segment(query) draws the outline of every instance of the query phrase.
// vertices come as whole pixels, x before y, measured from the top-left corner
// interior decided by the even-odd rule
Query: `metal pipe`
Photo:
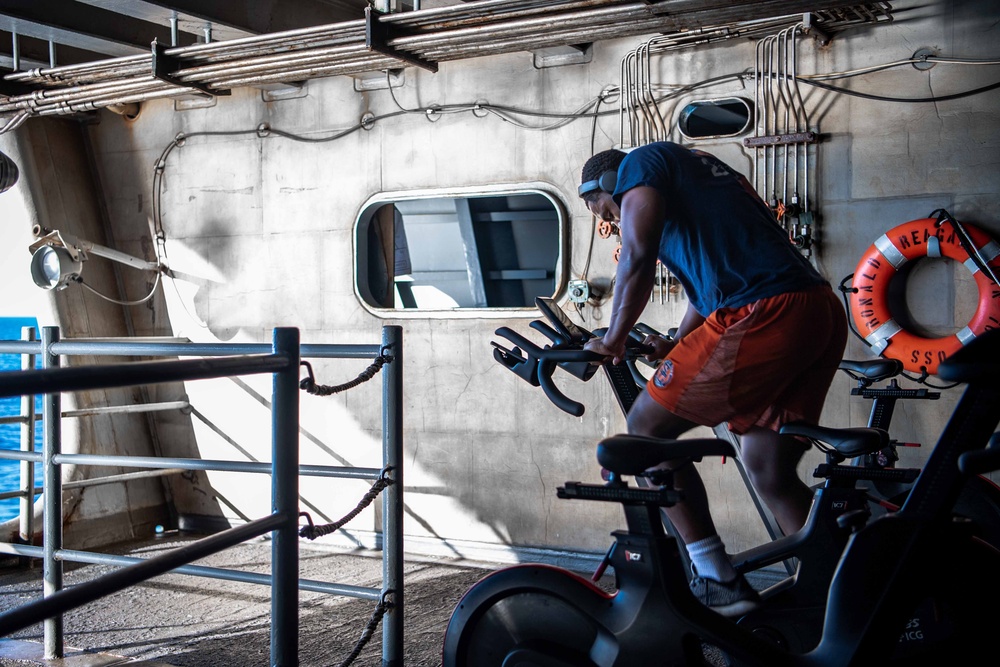
[[[93,601],[168,572],[177,567],[208,556],[245,541],[264,534],[287,522],[286,516],[269,515],[242,526],[230,529],[141,562],[46,596],[42,599],[0,614],[0,635],[8,635],[43,621],[48,625],[50,621],[61,618],[61,614]],[[46,544],[46,551],[56,552]]]
[[[34,69],[11,74],[4,77],[10,81],[16,81],[28,85],[51,86],[66,83],[83,84],[97,82],[109,78],[120,78],[126,76],[135,76],[149,73],[151,68],[151,55],[139,55],[126,58],[108,59],[60,67],[53,69]]]
[[[0,450],[0,457],[45,462],[46,537],[44,547],[0,543],[0,552],[43,556],[46,597],[0,616],[0,634],[8,634],[43,620],[46,625],[46,657],[58,658],[64,650],[61,613],[172,569],[182,573],[272,585],[272,667],[298,665],[298,589],[383,600],[391,595],[398,625],[387,621],[394,656],[388,664],[402,665],[403,560],[402,543],[402,352],[401,327],[385,327],[382,346],[317,346],[318,356],[337,356],[330,349],[364,352],[369,358],[390,349],[394,355],[384,376],[383,465],[393,471],[394,483],[383,498],[384,578],[382,590],[298,579],[298,475],[311,475],[376,479],[384,470],[298,465],[300,343],[298,329],[275,329],[271,355],[244,356],[230,359],[136,363],[105,366],[80,375],[58,367],[59,333],[56,327],[45,327],[40,347],[46,352],[42,371],[22,371],[14,383],[0,377],[0,395],[14,386],[23,392],[26,387],[47,394],[43,419],[46,446],[42,452]],[[273,370],[272,423],[272,463],[215,461],[153,457],[124,457],[59,453],[61,414],[58,403],[62,392],[164,381],[164,376],[176,379],[206,379],[220,376],[224,369],[229,373]],[[216,469],[271,473],[273,515],[151,559],[90,555],[61,549],[61,502],[63,490],[175,474],[186,469]],[[191,566],[187,563],[269,531],[273,532],[271,576]],[[63,591],[61,560],[130,563],[124,570]],[[161,468],[62,484],[58,465],[70,463]],[[112,410],[147,411],[152,407],[175,410],[188,402],[169,403],[74,411],[75,417]],[[77,353],[87,354],[91,345],[106,350],[116,342],[81,342]],[[34,352],[30,341],[18,341],[20,354]],[[148,356],[150,347],[164,343],[149,343],[132,352]],[[35,422],[29,417],[17,418],[26,424]],[[101,376],[96,384],[89,375]],[[226,346],[230,354],[236,346]]]
[[[159,477],[186,472],[182,468],[170,468],[169,469],[120,474],[67,482],[62,483],[63,490],[96,486],[131,481],[139,479]],[[29,493],[28,489],[9,492],[0,493],[0,499],[7,499],[17,497],[24,499]],[[33,487],[33,494],[39,494],[44,492],[44,487]]]
[[[100,407],[79,410],[65,411],[61,414],[63,418],[77,418],[85,416],[94,416],[112,414],[125,414],[146,413],[176,410],[183,410],[191,407],[188,401],[173,401],[171,402],[149,403]]]
[[[404,626],[403,533],[404,490],[403,443],[403,372],[404,368],[402,330],[401,326],[384,326],[383,331],[383,347],[391,356],[391,361],[385,365],[382,389],[383,413],[383,462],[390,472],[392,483],[384,491],[382,497],[383,531],[383,590],[391,599],[392,606],[383,619],[383,667],[401,667],[403,663]]]
[[[628,120],[626,113],[627,105],[625,91],[627,75],[626,72],[626,64],[627,54],[622,60],[620,66],[619,100],[618,104],[619,112],[619,144],[622,148],[626,146],[625,137],[625,127]],[[628,146],[632,145],[630,139]]]
[[[761,136],[761,129],[760,129],[762,113],[761,112],[761,82],[762,48],[763,40],[758,40],[755,46],[754,79],[754,137],[757,138]],[[759,193],[763,191],[760,185],[759,179],[762,172],[760,168],[761,152],[760,147],[754,147],[753,175],[753,182],[755,190]]]
[[[777,60],[777,41],[775,37],[768,40],[767,53],[766,96],[766,104],[768,111],[768,134],[777,134],[777,106],[773,81]],[[777,147],[769,147],[770,155],[768,194],[771,204],[776,197],[777,181]]]
[[[272,511],[283,520],[272,533],[271,648],[271,667],[298,667],[298,572],[299,568],[297,523],[299,508],[298,476],[299,456],[298,427],[299,403],[298,369],[299,355],[299,331],[293,328],[276,328],[273,334],[274,355],[287,358],[293,363],[273,375],[272,418]]]
[[[66,482],[62,485],[64,490],[69,490],[79,488],[86,488],[115,483],[119,483],[143,479],[155,478],[184,473],[185,469],[175,468],[168,468],[168,469],[119,474]]]
[[[26,489],[19,489],[19,490],[0,493],[0,500],[15,498],[23,498],[27,496],[28,492]],[[44,487],[34,487],[33,492],[36,494],[40,494],[44,491]],[[19,536],[24,540],[23,534],[19,532]]]
[[[160,383],[165,382],[216,378],[242,374],[276,372],[289,369],[293,361],[286,357],[275,355],[247,355],[230,358],[136,362],[102,366],[99,374],[89,367],[48,368],[35,371],[26,371],[16,374],[0,374],[0,396],[17,396],[27,393],[67,392]],[[298,362],[297,354],[293,368],[297,374]]]
[[[55,557],[56,552],[62,548],[63,529],[61,472],[55,460],[61,449],[61,395],[57,390],[45,395],[43,399],[43,501],[44,506],[43,521],[44,540],[43,571],[43,602],[50,600],[61,592],[63,583],[63,566]],[[64,654],[64,627],[61,613],[44,616],[44,656],[46,660],[62,659]],[[60,372],[60,358],[51,351],[51,345],[59,340],[59,331],[57,327],[48,326],[42,328],[41,335],[43,370],[49,372]],[[33,373],[37,371],[23,371],[23,373]]]
[[[617,27],[616,33],[622,36],[647,32],[657,22],[643,5],[633,4],[574,12],[560,13],[556,21],[551,14],[535,17],[413,35],[402,35],[388,40],[388,45],[393,48],[418,53],[423,49],[433,48],[436,44],[461,44],[463,40],[493,41],[513,36],[528,34],[536,35],[548,33],[552,44],[562,41],[561,32],[576,29],[587,29],[598,30],[603,27],[610,29]],[[559,39],[551,39],[555,29],[560,33]]]
[[[0,459],[9,460],[17,460],[30,461],[34,463],[42,464],[45,460],[43,452],[26,452],[15,450],[8,450],[0,449]]]
[[[232,79],[223,79],[218,82],[220,86],[230,88],[245,86],[253,86],[262,84],[321,77],[349,74],[354,73],[360,70],[369,71],[380,69],[391,69],[399,66],[399,62],[394,59],[383,56],[379,57],[365,58],[363,68],[354,62],[325,66],[321,66],[281,72],[271,75],[261,75]]]
[[[504,39],[488,37],[454,43],[445,42],[438,45],[428,45],[415,49],[401,49],[434,61],[442,61],[506,53],[548,47],[595,41],[608,38],[621,37],[622,29],[615,25],[608,26],[584,24],[574,29],[561,31],[559,40],[553,40],[551,36],[532,32],[511,36]],[[641,30],[633,30],[628,35],[649,32]]]
[[[123,81],[117,79],[107,82],[82,85],[66,88],[43,90],[37,91],[32,95],[31,102],[36,106],[64,101],[71,101],[77,99],[85,99],[89,97],[134,91],[149,88],[151,84],[162,85],[168,85],[150,75],[145,75],[135,80]]]
[[[345,55],[361,55],[369,53],[363,44],[346,46],[332,46],[299,51],[268,54],[242,59],[236,62],[230,61],[213,62],[192,67],[187,67],[175,73],[174,77],[182,81],[197,81],[208,75],[229,75],[239,73],[258,71],[268,71],[275,67],[287,68],[293,65],[311,62],[324,62],[330,58]]]
[[[68,464],[149,468],[155,469],[176,468],[187,470],[237,472],[264,474],[271,474],[271,464],[263,462],[153,457],[121,456],[86,454],[59,454],[55,456],[55,463],[62,465]],[[371,468],[310,465],[299,465],[299,476],[365,480],[374,480],[380,477],[381,469]],[[23,452],[15,450],[0,450],[0,460],[28,460],[38,462],[43,462],[43,454],[36,452]]]
[[[547,2],[543,0],[533,0],[514,2],[507,0],[482,0],[473,4],[455,5],[424,9],[418,14],[393,14],[381,17],[381,22],[397,24],[426,30],[441,29],[470,22],[474,22],[493,19],[501,10],[505,17],[517,18],[547,11],[561,11],[613,4],[620,4],[620,0],[578,0],[571,2]]]
[[[62,418],[76,418],[86,416],[113,414],[127,414],[153,412],[183,409],[189,408],[191,404],[186,401],[176,401],[172,402],[148,403],[129,405],[98,407],[80,410],[62,411]],[[18,423],[23,425],[28,423],[29,417],[23,414],[19,416],[0,417],[0,424]],[[35,421],[41,421],[41,415],[34,414],[30,417]]]
[[[698,21],[703,10],[695,6],[667,11],[645,3],[614,0],[583,0],[557,3],[489,0],[470,6],[452,5],[439,8],[379,16],[376,20],[409,30],[388,40],[389,47],[434,61],[464,58],[671,30],[684,28],[684,15],[691,15],[690,23]],[[398,59],[367,60],[360,56],[365,46],[365,21],[359,20],[224,41],[169,48],[164,52],[192,68],[213,64],[223,68],[202,82],[212,88],[294,81],[304,77],[320,77],[369,71],[376,62],[387,67],[401,63]],[[74,100],[70,103],[47,104],[32,95],[9,97],[0,106],[0,113],[24,109],[35,115],[64,114],[196,93],[193,87],[149,84],[140,85],[134,94],[97,96],[91,91],[63,91],[58,99]],[[148,77],[151,58],[150,54],[9,75],[5,78],[48,85],[58,82],[77,89],[89,81],[118,80],[131,77]],[[760,32],[766,24],[780,19],[742,20],[745,7],[713,9],[713,19],[725,23],[735,23],[747,33]],[[329,55],[331,62],[324,64],[320,54],[304,55],[311,51],[333,47],[347,49],[344,56]],[[701,31],[718,30],[721,36],[732,28],[702,28],[683,41],[698,43],[711,39]],[[270,68],[260,62],[240,63],[270,56],[289,59]],[[312,68],[294,67],[292,58],[318,64]]]
[[[267,354],[273,349],[270,345],[251,343],[199,343],[133,339],[125,338],[85,339],[80,338],[53,343],[52,352],[64,356],[173,356],[184,357],[201,356],[206,357],[221,356]],[[302,358],[342,358],[346,359],[377,358],[382,350],[379,345],[321,344],[306,344],[301,346]],[[40,354],[43,348],[40,342],[11,341],[0,341],[0,353],[23,354]]]
[[[178,574],[269,586],[271,582],[270,575],[215,567],[188,565],[182,565],[171,570],[170,574]],[[298,590],[378,601],[382,595],[380,589],[304,579],[299,579]],[[131,565],[148,561],[149,559],[91,552],[63,549],[56,554],[59,561],[106,565]],[[39,557],[42,552],[42,547],[4,543],[0,542],[0,553],[25,557]]]
[[[34,538],[34,496],[35,492],[34,471],[34,462],[23,459],[20,464],[19,538],[30,545]],[[34,452],[36,414],[35,409],[35,395],[29,394],[21,397],[20,422],[20,449],[24,452]],[[22,355],[21,360],[21,370],[35,369],[35,355]],[[34,341],[36,332],[35,327],[23,327],[22,332],[22,339],[29,341]]]
[[[779,33],[779,64],[777,86],[783,113],[783,125],[778,134],[790,133],[791,103],[787,80],[788,74],[788,45],[789,31],[785,29]],[[783,143],[782,148],[783,163],[782,168],[782,190],[781,201],[787,205],[788,199],[788,182],[789,158],[788,145]]]
[[[558,32],[560,22],[576,23],[584,21],[599,25],[612,20],[628,17],[634,22],[661,21],[660,17],[655,16],[641,3],[599,2],[568,3],[558,6],[541,7],[532,11],[510,11],[508,7],[503,7],[498,11],[490,11],[484,6],[488,3],[476,3],[480,15],[441,21],[417,23],[420,17],[410,14],[379,17],[381,23],[396,24],[409,29],[407,37],[427,37],[438,38],[443,35],[452,35],[457,38],[481,33],[484,29],[499,28],[494,36],[502,35],[504,30],[517,30],[531,27],[540,28],[542,32]],[[558,21],[553,21],[553,15],[558,15]],[[399,46],[390,40],[390,45]]]
[[[808,113],[802,97],[797,74],[797,50],[793,48],[792,61],[792,81],[794,96],[797,101],[797,106],[801,113],[801,131],[809,131],[810,121]],[[802,153],[802,171],[803,175],[802,188],[802,201],[801,210],[805,211],[809,211],[809,174],[808,151],[808,143],[803,142],[801,147]],[[797,31],[800,32],[805,28],[801,24],[797,26]]]

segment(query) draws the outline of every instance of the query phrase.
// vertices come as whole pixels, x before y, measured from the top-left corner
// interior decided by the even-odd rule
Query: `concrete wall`
[[[76,120],[55,119],[28,123],[18,133],[17,142],[8,137],[1,148],[13,156],[22,172],[17,186],[3,195],[2,209],[5,222],[3,276],[8,289],[0,315],[36,317],[39,326],[58,326],[61,340],[124,337],[130,335],[131,324],[122,307],[105,297],[121,301],[113,263],[93,257],[85,264],[82,276],[90,291],[74,284],[73,288],[48,293],[35,286],[29,278],[31,231],[34,225],[61,231],[102,246],[113,246],[102,208],[102,194],[85,131]],[[63,495],[64,543],[70,548],[86,548],[150,535],[156,525],[169,523],[174,499],[184,513],[217,513],[212,504],[202,502],[197,476],[180,482],[166,478],[96,485],[67,491]],[[63,419],[62,452],[71,453],[148,456],[158,453],[160,435],[155,416],[139,414],[105,414]],[[147,388],[138,387],[63,394],[62,411],[129,406],[159,400],[177,400],[184,387],[176,385],[158,390],[167,394],[174,392],[174,399],[155,399]],[[66,482],[133,472],[133,467],[62,465],[62,479]],[[60,358],[62,367],[115,363],[132,360],[108,356],[72,356]],[[36,504],[35,534],[41,534],[41,499]],[[2,527],[8,536],[19,532],[16,518]],[[41,486],[42,468],[35,465],[36,486]],[[172,440],[172,451],[181,450],[172,434],[163,433]],[[147,274],[146,291],[154,285],[151,274]]]
[[[620,79],[620,59],[644,40],[597,42],[590,64],[536,69],[528,53],[441,64],[437,74],[407,68],[400,88],[358,92],[348,76],[310,81],[300,96],[269,102],[255,89],[240,89],[202,109],[168,100],[146,103],[134,122],[104,111],[87,130],[96,150],[105,201],[118,250],[149,257],[154,167],[179,132],[187,136],[164,160],[161,210],[167,262],[174,271],[150,306],[131,309],[136,335],[177,335],[196,341],[269,341],[274,326],[297,326],[308,343],[375,343],[385,324],[402,324],[405,344],[406,529],[408,549],[477,555],[481,545],[603,551],[621,518],[619,508],[558,501],[554,489],[566,480],[598,480],[593,446],[599,438],[624,430],[624,420],[601,377],[585,385],[564,377],[562,389],[588,407],[582,418],[572,418],[492,360],[489,342],[502,324],[526,333],[534,311],[487,317],[450,316],[378,317],[362,306],[353,289],[353,226],[365,201],[380,192],[538,182],[559,193],[572,218],[568,252],[570,276],[607,287],[614,272],[612,239],[592,241],[591,218],[575,196],[580,167],[591,153],[619,143],[617,113],[541,130],[470,112],[427,116],[424,107],[479,102],[560,113],[580,108]],[[852,272],[864,249],[889,228],[941,208],[999,235],[1000,93],[994,90],[954,100],[915,104],[870,100],[806,87],[806,104],[823,139],[813,153],[814,193],[819,203],[817,266],[835,285]],[[904,59],[923,46],[944,57],[996,57],[999,9],[992,2],[897,2],[894,23],[842,34],[826,47],[807,40],[799,48],[799,71],[804,74],[850,70]],[[162,424],[160,441],[183,449],[195,441],[202,457],[268,460],[270,378],[248,377],[237,380],[191,383],[185,388],[195,411]],[[302,463],[377,466],[380,459],[380,392],[377,380],[334,398],[302,397]],[[994,83],[998,67],[939,64],[925,72],[908,65],[832,83],[847,88],[900,99],[944,96]],[[654,82],[680,86],[753,67],[754,44],[736,43],[672,52],[654,60]],[[764,539],[733,465],[702,464],[721,530],[733,550]],[[957,397],[953,390],[936,403],[897,408],[896,437],[926,443],[923,450],[905,450],[903,465],[924,459]],[[269,511],[268,480],[213,473],[210,480],[228,517],[259,516]],[[362,483],[305,480],[302,485],[303,507],[319,522],[334,521],[353,507],[366,488]],[[964,325],[970,286],[943,270],[941,281],[958,283],[958,295],[913,296],[942,327]],[[822,422],[853,427],[865,423],[869,405],[851,397],[846,377],[831,390]],[[661,108],[671,120],[688,100],[753,93],[734,80],[693,92]],[[736,138],[699,143],[749,175],[754,160]],[[361,361],[315,362],[318,382],[336,384],[352,379],[368,364]],[[678,296],[649,306],[645,320],[662,331],[676,324],[687,303]],[[348,540],[366,542],[377,525],[374,509],[350,523]],[[607,323],[608,303],[584,306],[577,319],[592,329]],[[323,141],[359,123],[363,114],[391,115],[403,108],[416,111],[380,119],[370,128]],[[125,270],[128,299],[143,296],[146,282]],[[255,133],[261,123],[309,141]],[[521,116],[519,122],[540,129],[555,120]],[[847,355],[865,357],[863,345],[852,340]]]

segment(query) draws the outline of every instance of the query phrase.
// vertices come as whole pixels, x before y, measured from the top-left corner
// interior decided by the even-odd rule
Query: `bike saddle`
[[[843,360],[839,363],[838,368],[862,376],[866,382],[878,382],[899,375],[903,370],[903,364],[900,360],[885,358],[867,360]]]
[[[605,439],[598,444],[597,459],[601,466],[614,473],[629,475],[637,475],[666,461],[681,459],[691,459],[699,462],[703,456],[736,456],[735,450],[731,444],[725,441],[713,438],[677,440],[656,438],[634,435],[619,434]]]
[[[779,430],[779,434],[801,436],[820,441],[832,447],[839,453],[845,457],[850,458],[876,452],[890,444],[890,436],[884,429],[863,427],[847,428],[832,428],[801,422],[790,422],[783,425]]]

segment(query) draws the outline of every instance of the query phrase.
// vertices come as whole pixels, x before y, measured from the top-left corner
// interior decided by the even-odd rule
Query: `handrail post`
[[[273,374],[272,422],[272,513],[284,516],[286,520],[272,534],[271,667],[294,667],[298,665],[298,579],[299,571],[298,548],[298,477],[299,455],[298,439],[299,425],[299,393],[298,380],[300,353],[298,328],[276,328],[273,333],[273,353],[289,356],[289,368]]]
[[[22,495],[19,501],[19,537],[25,544],[32,544],[34,540],[34,463],[30,461],[21,461],[20,466],[20,483]],[[21,442],[21,450],[27,452],[34,452],[35,428],[35,396],[30,394],[21,397],[21,415],[24,421],[20,424]],[[35,366],[35,355],[29,354],[21,356],[21,364],[22,370],[33,370]],[[21,339],[30,342],[35,340],[36,332],[35,327],[22,327]]]
[[[54,459],[61,450],[61,395],[58,391],[44,395],[43,406],[43,493],[44,511],[43,534],[43,596],[49,596],[61,590],[63,585],[63,563],[56,559],[56,552],[62,548],[62,502],[61,471]],[[62,659],[64,654],[63,616],[56,615],[44,621],[44,656],[47,660]],[[48,326],[41,329],[43,368],[59,368],[60,358],[50,352],[51,345],[59,341],[60,336],[58,327]]]
[[[403,663],[403,441],[403,366],[402,326],[383,326],[383,354],[391,354],[392,360],[384,366],[383,389],[383,464],[391,469],[390,476],[393,482],[384,491],[382,497],[383,521],[383,590],[392,592],[391,601],[392,607],[383,618],[383,667],[401,667]]]

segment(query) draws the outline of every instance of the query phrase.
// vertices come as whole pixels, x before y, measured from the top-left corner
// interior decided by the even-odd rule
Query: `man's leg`
[[[706,490],[697,469],[688,461],[666,465],[674,470],[674,486],[684,494],[684,501],[664,510],[686,545],[718,534],[710,513]],[[630,434],[662,438],[676,438],[697,425],[675,415],[651,398],[643,391],[635,401],[628,415],[628,430]]]
[[[754,487],[774,516],[785,535],[795,533],[805,524],[814,492],[799,478],[797,466],[808,446],[791,436],[783,436],[772,430],[758,427],[753,427],[741,436],[741,457]]]
[[[663,510],[684,544],[693,569],[691,584],[692,593],[707,606],[725,616],[738,616],[746,613],[759,605],[759,596],[743,577],[734,569],[712,519],[705,487],[694,465],[688,460],[681,462],[670,462],[663,465],[673,470],[675,488],[683,493],[683,501]],[[638,397],[628,415],[628,431],[632,434],[664,438],[675,438],[696,425],[674,414],[643,392]]]

